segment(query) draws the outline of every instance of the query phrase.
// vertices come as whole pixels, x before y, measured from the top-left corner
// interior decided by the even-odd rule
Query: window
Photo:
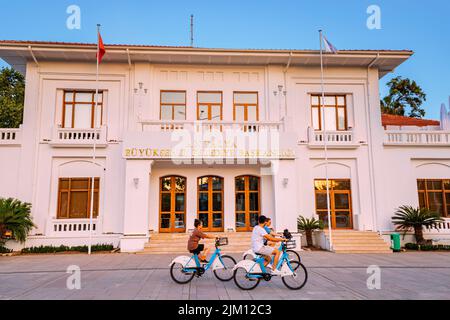
[[[332,228],[337,229],[353,229],[353,223],[351,199],[351,180],[329,180],[330,203],[330,207]],[[327,227],[328,225],[327,185],[325,179],[315,180],[316,212],[320,220],[322,220]]]
[[[240,176],[235,179],[235,191],[236,193],[235,197],[236,223],[236,230],[241,232],[252,231],[253,227],[257,225],[260,214],[260,178],[253,176]]]
[[[202,222],[204,231],[215,232],[223,232],[224,216],[223,212],[224,206],[224,179],[220,177],[210,176],[208,177],[204,177],[198,178],[198,219]]]
[[[90,218],[91,199],[92,189],[92,178],[61,178],[59,181],[59,187],[58,208],[57,219],[86,219]],[[94,189],[94,205],[93,216],[95,219],[98,215],[99,203],[99,178],[95,178]]]
[[[160,232],[165,233],[184,233],[186,230],[186,178],[178,176],[170,176],[161,178],[160,183]]]
[[[64,128],[68,128],[85,129],[94,128],[94,118],[96,99],[95,91],[64,91],[63,113],[62,126]],[[96,126],[97,128],[101,127],[103,120],[103,92],[99,92],[97,111],[95,116]]]
[[[324,131],[325,128],[328,131],[347,131],[348,129],[347,111],[346,100],[346,96],[334,95],[327,95],[322,103],[322,95],[311,95],[312,116],[312,120],[313,128],[317,131]],[[322,113],[322,104],[323,106],[323,116]]]
[[[423,180],[418,180],[418,185],[419,203],[420,207],[425,208],[438,213],[443,217],[450,217],[450,180]]]
[[[241,122],[255,122],[259,121],[258,92],[234,92],[234,121]]]
[[[223,101],[222,92],[197,92],[197,119],[201,121],[221,121],[222,119]]]
[[[171,120],[169,121],[178,120],[186,120],[186,91],[161,91],[161,105],[160,116],[161,120]]]

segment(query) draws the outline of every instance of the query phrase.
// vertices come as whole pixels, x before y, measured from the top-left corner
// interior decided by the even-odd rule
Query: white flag
[[[326,52],[336,54],[338,53],[338,51],[334,45],[329,41],[328,40],[324,35],[323,37],[325,49]]]

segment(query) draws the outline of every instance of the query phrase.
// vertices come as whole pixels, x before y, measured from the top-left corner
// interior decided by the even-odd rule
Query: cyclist
[[[270,246],[264,245],[264,240],[275,242],[282,242],[286,240],[284,239],[276,238],[269,234],[267,232],[264,228],[266,226],[267,218],[264,216],[260,216],[258,221],[258,225],[254,227],[252,234],[252,249],[255,253],[260,255],[264,257],[266,261],[264,266],[274,269],[271,273],[275,275],[279,274],[279,271],[272,267],[270,264],[273,255],[275,256],[273,265],[277,266],[281,253],[278,249]]]
[[[198,243],[203,239],[214,239],[217,237],[213,235],[208,235],[202,231],[203,225],[200,220],[196,219],[194,223],[195,228],[188,241],[188,251],[193,254],[198,255],[201,262],[204,263],[208,263],[207,259],[207,255],[210,250],[203,245]]]
[[[272,221],[270,217],[266,217],[266,223],[264,227],[264,228],[268,234],[274,237],[278,236],[277,235],[275,231],[271,228],[271,225]],[[264,245],[268,245],[272,247],[274,247],[276,243],[274,242],[269,242],[269,241],[265,239],[264,241]]]

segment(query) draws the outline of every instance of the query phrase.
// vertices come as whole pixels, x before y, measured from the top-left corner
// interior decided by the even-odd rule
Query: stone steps
[[[188,234],[156,234],[151,234],[149,243],[146,244],[144,251],[139,254],[184,254],[189,255],[187,248],[187,243],[189,238]],[[215,235],[221,237],[227,237],[229,240],[229,245],[221,247],[223,253],[243,253],[251,248],[251,233],[212,233]],[[214,250],[215,239],[205,239],[200,242],[204,244],[212,250]]]
[[[369,232],[346,230],[337,230],[332,232],[333,247],[333,251],[336,253],[349,254],[347,253],[362,254],[391,254],[392,250],[390,249],[390,245],[383,240],[376,232]],[[329,235],[328,231],[325,231],[325,236],[329,239]]]

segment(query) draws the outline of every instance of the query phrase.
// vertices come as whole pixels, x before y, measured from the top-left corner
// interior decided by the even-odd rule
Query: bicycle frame
[[[198,255],[193,255],[186,265],[190,265],[189,264],[193,259],[196,265],[196,268],[189,267],[185,268],[183,268],[183,271],[188,272],[192,271],[196,271],[201,268],[205,268],[204,269],[205,272],[209,270],[213,265],[214,264],[216,259],[218,258],[222,264],[223,265],[225,265],[221,258],[222,256],[220,248],[216,248],[215,252],[213,254],[210,259],[209,263],[203,267],[202,266],[200,261],[198,257]]]
[[[249,271],[247,275],[250,278],[257,278],[255,279],[263,278],[263,276],[269,274],[264,264],[265,260],[263,256],[259,256],[256,260],[254,265]],[[276,267],[276,270],[280,270],[280,269],[283,265],[284,262],[286,262],[290,270],[294,273],[294,271],[290,263],[289,256],[284,249],[283,252]],[[252,271],[257,265],[261,268],[262,274],[260,273],[252,273]],[[272,263],[274,258],[273,256],[272,261]]]

